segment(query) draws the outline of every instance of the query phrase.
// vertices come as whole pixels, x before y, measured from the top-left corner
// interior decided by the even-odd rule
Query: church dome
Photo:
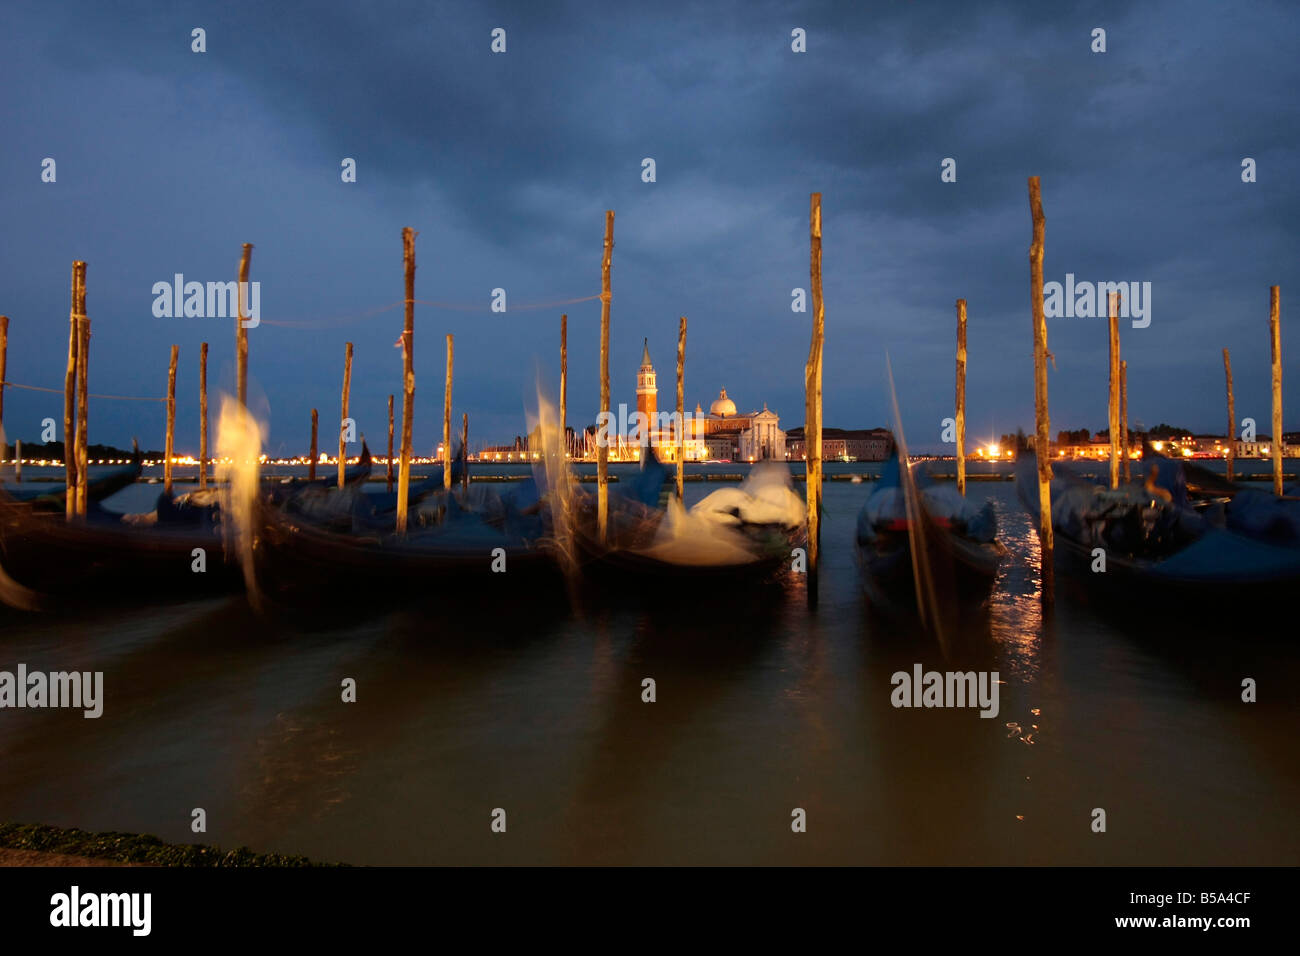
[[[737,413],[737,409],[735,403],[728,398],[724,387],[720,392],[719,398],[711,404],[710,415],[721,417],[734,417]]]

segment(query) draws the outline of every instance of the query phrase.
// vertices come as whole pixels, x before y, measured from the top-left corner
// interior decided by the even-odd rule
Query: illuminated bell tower
[[[640,436],[642,444],[648,443],[650,434],[656,426],[657,406],[657,397],[656,374],[649,355],[647,338],[644,346],[643,355],[637,378],[637,411],[645,416],[645,433]]]

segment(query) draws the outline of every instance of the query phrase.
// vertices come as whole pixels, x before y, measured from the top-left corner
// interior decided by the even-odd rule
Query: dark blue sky
[[[416,307],[417,452],[440,438],[444,333],[456,334],[456,417],[468,410],[475,439],[508,440],[521,431],[539,369],[555,387],[560,308],[488,312],[491,289],[502,286],[512,307],[597,294],[604,209],[617,211],[611,363],[614,402],[632,402],[642,338],[648,336],[668,405],[678,315],[690,316],[686,401],[706,406],[723,385],[741,407],[774,407],[786,428],[801,424],[810,315],[790,312],[790,289],[808,286],[808,195],[824,193],[827,425],[849,427],[888,423],[885,352],[891,355],[910,444],[933,448],[953,400],[954,299],[969,299],[969,434],[973,441],[1033,423],[1026,176],[1041,175],[1047,221],[1046,278],[1152,282],[1152,325],[1123,331],[1132,420],[1224,429],[1222,347],[1232,348],[1239,412],[1268,429],[1268,285],[1282,285],[1287,428],[1300,419],[1300,264],[1296,225],[1300,212],[1300,12],[1295,5],[1262,3],[1033,4],[884,2],[829,4],[290,4],[5,3],[0,36],[0,311],[11,316],[9,375],[13,381],[59,388],[66,359],[70,262],[87,259],[92,392],[163,395],[169,344],[181,345],[177,447],[197,450],[197,343],[209,340],[212,387],[233,381],[233,325],[219,319],[153,318],[151,286],[179,272],[200,281],[233,279],[242,242],[252,242],[264,324],[250,332],[252,392],[265,398],[272,454],[305,451],[311,407],[337,415],[344,341],[355,342],[352,411],[375,446],[382,444],[387,394],[399,390],[401,309],[364,314],[402,298],[401,227],[418,229],[416,298],[472,306],[476,311]],[[1052,428],[1106,424],[1106,321],[1050,320]],[[592,423],[597,409],[599,302],[570,306],[570,423]],[[91,442],[162,444],[161,405],[92,400]],[[9,390],[4,407],[8,436],[36,440],[42,417],[62,418],[60,395]],[[358,183],[340,182],[342,158],[358,160]],[[507,53],[489,51],[492,28],[507,29]],[[1258,183],[1241,183],[1242,158],[1258,161]],[[56,158],[58,183],[41,183],[42,158]],[[939,181],[943,158],[957,159],[957,183]],[[190,52],[192,28],[207,30],[207,53]],[[1092,28],[1107,30],[1107,53],[1090,52]],[[657,160],[657,183],[641,182],[642,157]],[[807,30],[807,54],[789,48],[794,27]]]

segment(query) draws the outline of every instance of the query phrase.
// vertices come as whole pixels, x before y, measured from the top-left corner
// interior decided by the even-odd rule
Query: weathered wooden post
[[[396,519],[396,529],[398,533],[406,532],[408,510],[407,503],[410,479],[410,462],[414,400],[413,338],[415,257],[415,232],[407,226],[402,233],[403,241],[405,285],[405,316],[402,342],[403,356],[403,411]]]
[[[75,493],[77,473],[75,424],[76,426],[75,393],[79,351],[78,309],[80,284],[84,281],[85,262],[74,260],[72,277],[69,346],[67,367],[65,377],[65,394],[63,439],[65,468],[65,518],[72,519],[76,514],[76,500]]]
[[[806,366],[805,385],[806,398],[805,407],[806,491],[808,534],[807,577],[807,598],[810,606],[816,606],[818,595],[818,575],[822,465],[822,370],[824,335],[824,308],[821,271],[822,247],[821,193],[812,193],[810,203],[810,274],[813,309],[813,322],[809,358]]]
[[[393,451],[394,429],[394,395],[390,394],[388,398],[388,421],[386,467],[386,491],[391,493],[393,484]]]
[[[6,385],[8,329],[9,325],[9,316],[0,315],[0,434],[3,434],[3,414],[4,392]]]
[[[315,480],[316,474],[318,455],[318,410],[314,408],[311,411],[311,427],[310,450],[308,466],[308,480]]]
[[[611,431],[609,416],[610,387],[609,378],[609,347],[611,288],[610,276],[613,242],[614,212],[607,209],[602,264],[601,323],[600,342],[600,419],[604,422],[606,439],[597,442],[598,482],[597,524],[598,539],[603,545],[607,538],[608,506],[608,437]]]
[[[207,393],[207,369],[208,343],[204,342],[200,346],[200,438],[199,473],[199,486],[201,490],[207,488],[207,476],[209,425]]]
[[[345,345],[345,363],[342,390],[340,426],[338,436],[338,454],[337,477],[338,488],[344,488],[345,482],[346,448],[347,420],[349,416],[350,384],[353,353],[353,343],[348,341]]]
[[[1228,421],[1226,460],[1226,476],[1228,481],[1234,481],[1234,472],[1236,433],[1235,411],[1232,374],[1229,350],[1226,346],[1223,350],[1223,357],[1226,381]]]
[[[236,360],[237,366],[237,396],[239,404],[246,409],[248,348],[247,329],[244,324],[244,307],[246,300],[251,302],[251,291],[248,282],[252,243],[244,243],[238,274],[237,299]]]
[[[1122,479],[1125,484],[1131,481],[1129,426],[1127,395],[1127,361],[1121,360],[1120,384],[1121,430]]]
[[[679,322],[679,333],[677,353],[676,428],[676,491],[679,501],[684,501],[684,479],[685,429],[684,406],[684,368],[687,327],[687,317],[681,316]]]
[[[22,483],[22,442],[18,438],[15,442],[15,466],[14,470],[16,483]]]
[[[965,445],[967,344],[967,301],[959,298],[956,302],[958,326],[957,330],[955,431],[957,464],[957,486],[959,494],[964,496],[966,489],[966,468]]]
[[[443,450],[442,457],[444,472],[444,489],[450,491],[452,484],[451,416],[452,400],[454,351],[453,334],[446,334],[446,372],[444,402],[443,429]]]
[[[170,355],[166,412],[165,454],[164,465],[164,492],[170,494],[172,490],[172,460],[174,452],[175,398],[175,386],[179,347],[172,344]]]
[[[1275,495],[1281,496],[1283,492],[1283,476],[1282,467],[1284,446],[1282,400],[1282,376],[1280,334],[1280,286],[1271,286],[1270,291],[1271,384],[1272,398],[1272,453]]]
[[[1035,450],[1037,462],[1040,519],[1039,524],[1042,587],[1044,599],[1051,600],[1054,588],[1054,545],[1050,488],[1052,473],[1050,450],[1050,419],[1048,401],[1047,358],[1047,336],[1043,292],[1043,266],[1045,231],[1045,218],[1042,207],[1039,176],[1028,177],[1033,235],[1030,252],[1031,288],[1035,373],[1035,403],[1036,425]]]
[[[1108,429],[1110,452],[1110,485],[1112,489],[1118,488],[1120,473],[1120,360],[1120,346],[1118,318],[1119,293],[1113,291],[1109,296],[1109,360]]]
[[[462,491],[467,490],[469,477],[468,458],[469,454],[468,449],[468,438],[469,430],[467,413],[463,413],[461,438],[462,446],[462,452],[465,458],[464,466],[462,470],[461,481]]]
[[[76,514],[82,518],[86,517],[88,505],[88,365],[90,334],[90,322],[86,309],[86,285],[83,267],[78,308],[78,351],[76,449],[77,463]]]
[[[568,470],[567,465],[568,450],[567,445],[567,314],[562,314],[561,318],[560,353],[559,419],[561,450],[561,466],[560,473],[563,481],[567,481]]]

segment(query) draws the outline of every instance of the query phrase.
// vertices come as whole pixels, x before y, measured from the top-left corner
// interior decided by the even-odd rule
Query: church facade
[[[786,456],[786,436],[779,426],[779,415],[764,404],[762,410],[742,415],[723,387],[706,414],[698,402],[694,413],[687,412],[683,430],[683,456],[686,461],[722,460],[735,461],[784,460]],[[662,461],[675,461],[677,450],[675,412],[661,414],[658,409],[656,375],[649,353],[647,340],[644,345],[641,364],[638,370],[636,393],[638,421],[647,423],[648,440]],[[635,425],[629,439],[630,450],[639,458],[639,446],[645,442]]]

